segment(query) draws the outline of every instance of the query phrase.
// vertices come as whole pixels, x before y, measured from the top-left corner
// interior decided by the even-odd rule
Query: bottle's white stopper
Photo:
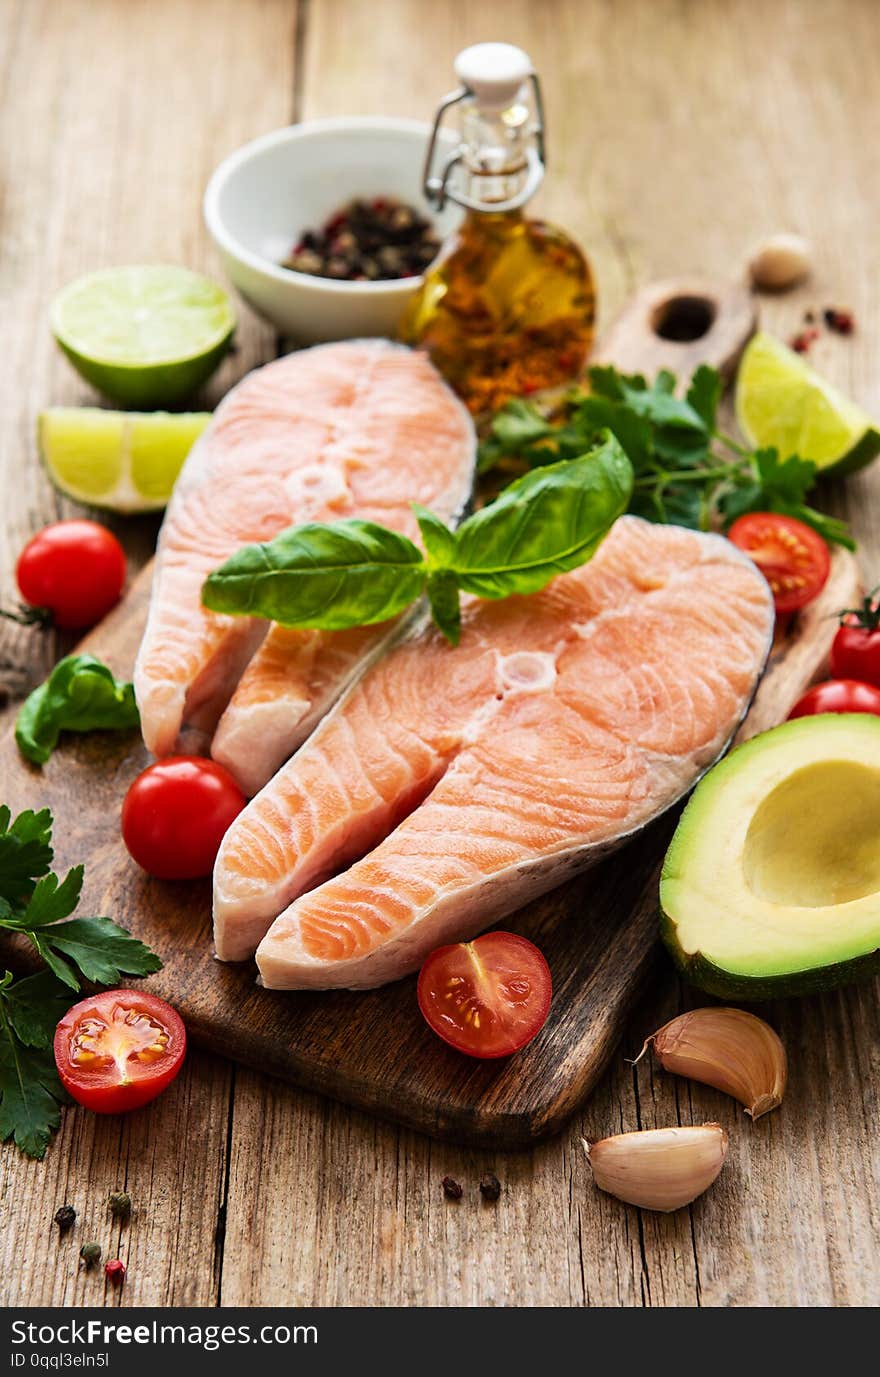
[[[460,52],[455,60],[454,69],[459,80],[472,91],[480,104],[501,109],[514,103],[522,86],[533,73],[533,66],[529,57],[521,48],[505,43],[492,42],[473,45]]]

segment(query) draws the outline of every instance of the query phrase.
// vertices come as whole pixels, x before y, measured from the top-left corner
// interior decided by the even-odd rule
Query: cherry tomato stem
[[[880,688],[880,627],[861,623],[856,613],[844,619],[837,632],[832,645],[830,661],[834,678],[856,680]]]
[[[126,579],[126,561],[121,545],[107,528],[93,521],[77,519],[59,522],[46,527],[29,541],[19,557],[16,568],[17,583],[22,597],[36,612],[31,619],[37,620],[41,611],[49,614],[54,624],[63,629],[80,629],[94,625],[119,601]]]

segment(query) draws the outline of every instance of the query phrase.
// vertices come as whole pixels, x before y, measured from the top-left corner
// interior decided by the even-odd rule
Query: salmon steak
[[[433,626],[409,627],[358,680],[302,747],[236,819],[221,845],[214,872],[215,947],[222,960],[244,960],[255,951],[263,985],[279,989],[377,986],[411,972],[439,944],[464,940],[595,861],[679,800],[726,748],[751,701],[770,648],[775,614],[769,587],[755,565],[724,538],[625,516],[618,520],[590,563],[556,578],[540,593],[497,601],[465,600],[460,646],[452,649]]]
[[[211,753],[232,771],[247,794],[255,793],[299,744],[390,630],[388,625],[341,632],[283,630],[258,619],[211,613],[201,605],[201,590],[205,577],[245,544],[268,541],[292,525],[354,517],[377,522],[418,539],[411,503],[421,503],[449,522],[460,514],[470,493],[477,444],[471,418],[425,355],[381,339],[328,344],[296,352],[252,372],[228,394],[187,458],[168,507],[159,541],[148,620],[133,676],[145,744],[158,757],[180,750]]]

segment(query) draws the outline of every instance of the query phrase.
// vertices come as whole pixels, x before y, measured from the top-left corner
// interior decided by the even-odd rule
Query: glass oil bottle
[[[440,103],[426,160],[423,191],[439,209],[450,198],[466,209],[464,221],[424,276],[422,286],[404,315],[399,334],[407,343],[426,349],[439,369],[477,417],[493,411],[510,398],[565,384],[583,369],[594,335],[595,295],[592,273],[578,245],[562,230],[523,213],[544,175],[544,122],[540,85],[527,54],[509,44],[487,43],[468,48],[457,57],[454,71],[463,85]],[[460,117],[460,144],[435,176],[437,135],[447,112],[455,106]]]

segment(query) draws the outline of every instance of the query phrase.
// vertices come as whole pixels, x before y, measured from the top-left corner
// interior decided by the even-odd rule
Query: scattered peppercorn
[[[442,1187],[446,1198],[453,1200],[461,1200],[463,1193],[463,1189],[460,1183],[450,1176],[445,1176],[442,1180]]]
[[[847,310],[841,310],[834,308],[826,308],[823,312],[823,316],[826,326],[831,330],[842,335],[849,335],[853,333],[855,324],[853,313]]]
[[[112,1284],[119,1286],[125,1281],[126,1271],[124,1263],[118,1259],[108,1261],[105,1265],[105,1274]]]
[[[411,207],[391,197],[379,197],[369,201],[353,200],[329,218],[320,230],[309,230],[303,233],[282,266],[305,274],[347,281],[395,280],[414,276],[422,272],[435,257],[440,247],[440,239],[431,223]]]
[[[484,1200],[488,1202],[495,1202],[500,1198],[501,1190],[501,1184],[496,1176],[491,1172],[483,1175],[479,1184],[479,1190]]]
[[[54,1217],[54,1221],[59,1228],[62,1235],[68,1231],[74,1224],[77,1216],[76,1211],[70,1204],[64,1204],[56,1210]]]
[[[816,318],[815,311],[811,309],[805,311],[803,319],[806,324],[813,324]]]
[[[80,1256],[85,1264],[86,1269],[90,1269],[100,1261],[102,1250],[100,1246],[97,1242],[88,1242],[83,1244],[80,1250]]]
[[[108,1204],[112,1217],[125,1222],[130,1218],[132,1205],[130,1196],[125,1192],[115,1192],[110,1195]]]
[[[804,330],[795,335],[790,342],[790,346],[796,353],[807,353],[812,343],[820,336],[820,331],[813,327]]]

